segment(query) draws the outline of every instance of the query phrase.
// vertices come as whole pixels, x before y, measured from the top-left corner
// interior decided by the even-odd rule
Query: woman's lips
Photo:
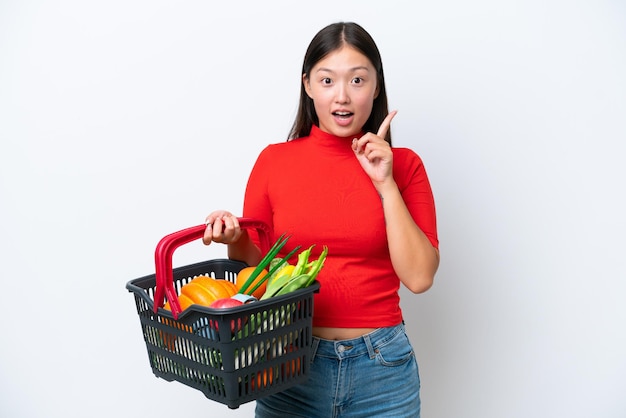
[[[334,119],[337,124],[341,126],[345,126],[349,125],[352,121],[354,114],[350,112],[333,112],[332,114]]]

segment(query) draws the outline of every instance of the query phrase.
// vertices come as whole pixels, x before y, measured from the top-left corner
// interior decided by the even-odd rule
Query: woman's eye
[[[355,84],[359,84],[363,81],[362,78],[358,77],[356,77],[353,79],[353,83]]]
[[[323,78],[322,80],[322,84],[331,84],[332,82],[333,81],[329,78]]]

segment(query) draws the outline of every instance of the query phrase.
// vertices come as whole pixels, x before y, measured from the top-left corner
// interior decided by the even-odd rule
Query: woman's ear
[[[311,94],[311,87],[309,78],[308,78],[306,73],[305,72],[302,76],[302,82],[307,95],[312,99]]]

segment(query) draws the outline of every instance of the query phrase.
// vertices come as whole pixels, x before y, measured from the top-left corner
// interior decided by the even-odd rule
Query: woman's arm
[[[260,262],[262,257],[260,249],[251,240],[247,231],[243,231],[237,242],[228,244],[228,257],[231,259],[243,261],[250,266],[255,266]]]
[[[439,263],[439,253],[413,219],[401,194],[393,175],[393,152],[390,145],[384,139],[389,129],[391,121],[395,116],[397,112],[393,110],[385,119],[381,125],[377,134],[367,133],[360,138],[353,141],[353,150],[363,169],[368,175],[381,198],[386,225],[387,238],[391,261],[394,269],[403,284],[414,293],[420,293],[427,290],[432,286]]]
[[[378,183],[377,189],[382,200],[389,250],[392,264],[397,275],[405,286],[414,293],[423,293],[432,286],[439,263],[439,252],[433,246],[428,238],[416,224],[411,215],[393,178],[389,178],[383,183]]]

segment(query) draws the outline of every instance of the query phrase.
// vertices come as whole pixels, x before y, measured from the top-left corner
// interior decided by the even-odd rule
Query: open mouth
[[[340,111],[338,112],[332,112],[333,116],[340,118],[346,119],[351,117],[352,115],[353,117],[353,113],[349,112],[346,112]]]

